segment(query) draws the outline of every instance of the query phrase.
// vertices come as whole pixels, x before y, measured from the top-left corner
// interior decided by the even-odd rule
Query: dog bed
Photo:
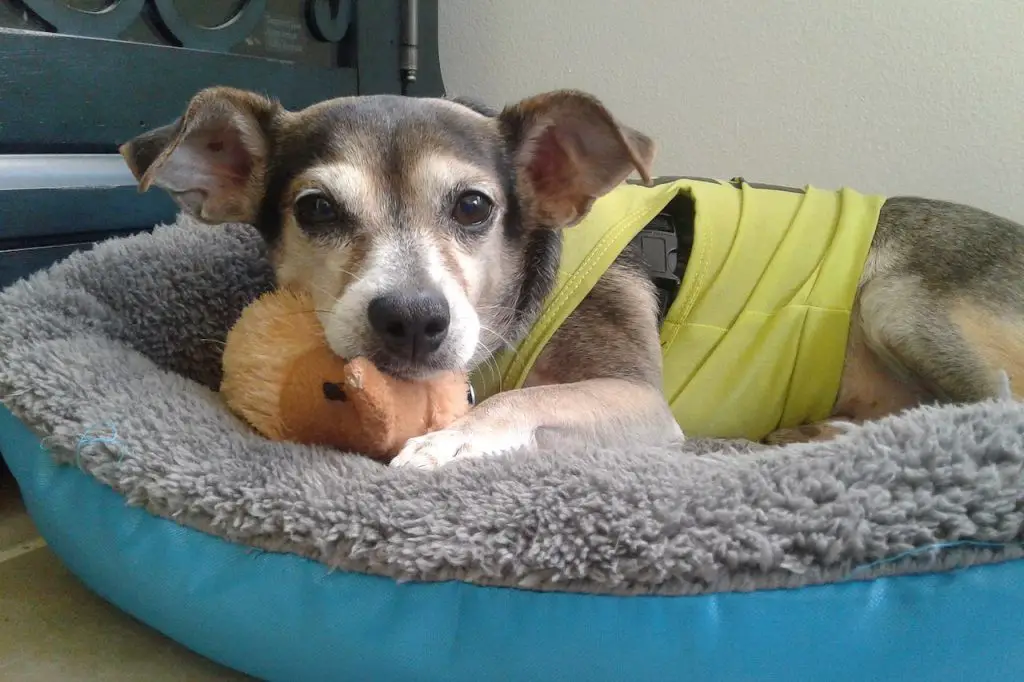
[[[751,680],[1014,679],[1024,673],[1024,406],[1007,398],[977,405],[922,409],[852,430],[833,442],[770,448],[736,442],[689,441],[682,447],[586,450],[567,439],[544,451],[459,462],[437,471],[390,469],[369,460],[325,449],[264,441],[228,412],[216,393],[222,340],[244,305],[272,284],[258,235],[245,226],[206,227],[184,221],[149,234],[104,243],[0,293],[0,446],[42,535],[70,569],[101,596],[203,655],[268,680]]]

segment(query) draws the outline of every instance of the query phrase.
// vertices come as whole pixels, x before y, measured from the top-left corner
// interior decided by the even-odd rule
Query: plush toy
[[[384,374],[365,358],[343,360],[329,349],[309,295],[283,290],[265,294],[247,307],[227,337],[223,358],[222,394],[229,407],[269,439],[333,446],[388,462],[409,439],[447,426],[470,409],[467,376],[449,372],[426,381],[403,381]]]

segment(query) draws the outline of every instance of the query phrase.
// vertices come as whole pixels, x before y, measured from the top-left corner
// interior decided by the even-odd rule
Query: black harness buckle
[[[659,302],[659,319],[663,319],[681,287],[683,273],[690,244],[684,245],[685,252],[680,254],[680,239],[673,216],[664,212],[658,215],[635,236],[631,244],[638,249],[647,268],[653,283],[657,287]]]

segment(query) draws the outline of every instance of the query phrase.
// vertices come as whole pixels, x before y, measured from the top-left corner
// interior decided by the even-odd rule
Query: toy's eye
[[[341,386],[336,383],[328,382],[323,382],[323,390],[324,396],[327,400],[332,401],[343,402],[347,401],[347,396]]]
[[[480,192],[472,191],[467,191],[457,197],[452,209],[452,218],[459,224],[465,227],[471,227],[480,225],[490,217],[493,207],[493,202]]]
[[[299,196],[295,202],[294,209],[296,220],[304,226],[314,227],[339,223],[339,212],[333,203],[323,194],[317,191],[310,191]]]

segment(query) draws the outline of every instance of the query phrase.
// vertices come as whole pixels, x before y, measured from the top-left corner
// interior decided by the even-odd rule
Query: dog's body
[[[569,91],[537,96],[497,113],[455,101],[382,97],[336,99],[293,114],[260,97],[226,88],[199,93],[179,122],[135,139],[121,150],[144,189],[153,183],[170,191],[184,208],[207,222],[252,222],[267,240],[281,286],[301,288],[313,294],[330,344],[342,357],[368,356],[386,371],[405,378],[482,365],[527,334],[553,284],[560,254],[560,230],[579,222],[593,202],[637,170],[646,181],[654,144],[645,136],[617,123],[593,97]],[[1016,379],[1024,370],[1024,227],[975,209],[924,199],[894,198],[884,204],[857,294],[835,417],[855,421],[880,417],[923,402],[975,400],[995,395],[999,370]],[[552,430],[605,444],[641,440],[662,444],[683,436],[661,393],[662,364],[655,290],[637,253],[627,249],[546,344],[523,388],[491,396],[450,428],[412,440],[392,464],[431,467],[459,457],[493,454],[534,443]],[[773,434],[772,442],[829,436],[828,426],[810,425]]]

